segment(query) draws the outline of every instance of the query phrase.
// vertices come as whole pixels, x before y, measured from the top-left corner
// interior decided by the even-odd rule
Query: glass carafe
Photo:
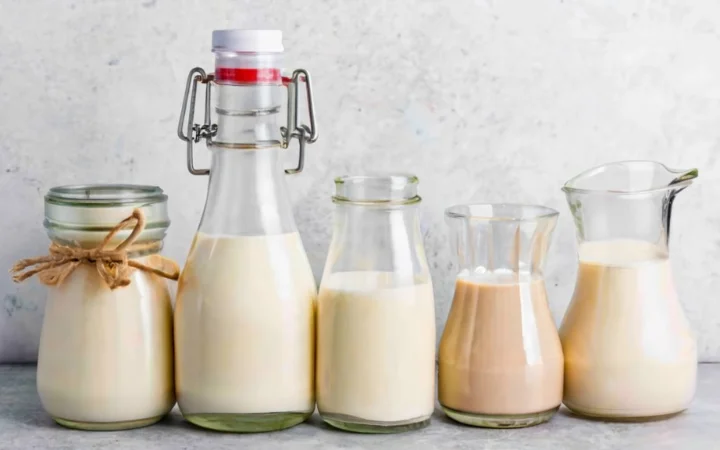
[[[318,300],[318,335],[317,384],[318,410],[325,421],[334,427],[351,431],[370,433],[389,433],[420,428],[428,424],[434,408],[435,384],[435,350],[436,340],[433,289],[424,250],[418,215],[417,177],[399,176],[350,176],[336,179],[334,232],[325,267]]]
[[[451,245],[457,259],[458,270],[453,301],[439,348],[439,401],[448,416],[459,422],[475,426],[498,428],[514,428],[535,425],[549,420],[561,405],[563,380],[563,358],[560,341],[548,304],[543,272],[548,249],[558,213],[547,207],[503,204],[454,205],[446,210],[446,219],[450,229]]]
[[[564,188],[577,230],[579,249],[579,266],[574,295],[560,329],[565,359],[565,385],[563,402],[571,410],[582,415],[621,420],[639,420],[660,418],[680,412],[688,407],[695,393],[697,357],[695,340],[678,299],[671,271],[668,244],[672,204],[677,193],[688,187],[697,175],[697,170],[671,170],[659,163],[646,161],[629,161],[609,164],[589,170],[568,181]]]
[[[303,421],[314,411],[314,319],[316,284],[295,223],[281,163],[281,155],[291,137],[298,137],[301,146],[317,138],[313,119],[311,127],[295,125],[297,84],[301,76],[310,84],[307,72],[297,70],[289,81],[289,127],[281,129],[276,122],[281,108],[282,82],[280,71],[282,45],[280,31],[230,31],[213,32],[213,49],[216,56],[216,74],[207,76],[201,68],[191,71],[188,84],[190,112],[185,135],[182,116],[179,133],[188,143],[188,167],[193,174],[206,174],[192,165],[192,143],[204,137],[212,153],[208,193],[202,219],[180,278],[175,312],[176,382],[179,408],[187,420],[199,426],[224,431],[247,432],[269,431],[290,427]],[[192,124],[197,82],[212,84],[217,122],[211,124],[207,110],[205,125]]]

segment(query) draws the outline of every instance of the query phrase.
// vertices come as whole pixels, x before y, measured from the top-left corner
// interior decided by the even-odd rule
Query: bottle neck
[[[224,84],[215,84],[215,105],[217,132],[213,138],[213,145],[229,148],[265,148],[281,145],[280,127],[278,119],[281,109],[282,86],[270,84],[248,84],[244,85]]]
[[[204,233],[218,235],[268,235],[288,233],[297,231],[292,212],[292,207],[284,178],[284,173],[280,159],[280,147],[251,150],[242,150],[213,146],[208,194],[199,230]]]
[[[417,204],[397,206],[391,208],[373,207],[351,204],[338,204],[335,213],[333,236],[325,268],[326,275],[339,272],[372,271],[393,273],[396,278],[409,285],[423,283],[429,281],[429,271],[424,251],[422,234],[420,229]]]
[[[335,179],[336,190],[333,199],[337,206],[335,216],[333,236],[325,268],[325,275],[341,272],[373,271],[390,273],[404,284],[413,285],[429,281],[429,272],[424,252],[417,207],[421,199],[417,194],[417,177],[410,175],[390,175],[366,175],[339,177]]]

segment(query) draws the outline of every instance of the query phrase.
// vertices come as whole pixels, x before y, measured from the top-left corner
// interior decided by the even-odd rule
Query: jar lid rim
[[[400,186],[412,184],[418,184],[419,180],[418,177],[413,174],[397,173],[367,173],[369,174],[353,175],[348,175],[338,176],[334,178],[335,185],[339,185],[352,183],[371,182],[379,182],[377,181],[388,183],[389,185]]]
[[[163,202],[167,200],[167,196],[162,189],[156,186],[146,185],[118,184],[88,184],[84,185],[67,185],[54,187],[49,190],[45,197],[46,202],[50,203],[72,205],[89,205],[112,204],[116,205],[139,204],[145,204]]]

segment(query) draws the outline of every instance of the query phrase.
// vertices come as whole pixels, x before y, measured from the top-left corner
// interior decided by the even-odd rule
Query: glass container
[[[552,233],[559,215],[556,211],[542,206],[502,204],[454,205],[446,210],[446,220],[450,230],[451,246],[456,256],[458,271],[452,305],[439,347],[439,400],[447,416],[459,422],[474,426],[498,428],[514,428],[535,425],[549,420],[559,408],[562,396],[563,376],[563,358],[560,340],[549,308],[543,271]]]
[[[344,430],[368,433],[389,433],[420,428],[428,424],[434,408],[435,382],[435,322],[433,289],[424,250],[418,215],[420,198],[417,194],[418,179],[413,176],[399,175],[344,176],[336,179],[334,230],[321,284],[318,302],[317,395],[319,413],[328,424]]]
[[[284,175],[299,172],[303,166],[305,144],[318,138],[313,113],[309,74],[300,68],[288,80],[281,77],[282,36],[278,30],[224,30],[213,32],[213,49],[216,63],[214,76],[196,67],[190,73],[178,132],[187,143],[188,168],[192,174],[210,174],[207,197],[201,221],[180,279],[175,313],[176,379],[179,408],[185,418],[193,424],[214,430],[238,432],[259,432],[283,429],[305,421],[314,410],[314,355],[316,284],[292,212],[292,207]],[[297,84],[305,80],[312,126],[297,125]],[[192,143],[204,138],[212,154],[210,170],[194,168]],[[207,84],[205,124],[193,124],[197,83]],[[292,138],[297,138],[301,147],[299,164],[295,169],[283,170],[281,159]],[[284,83],[288,85],[288,127],[279,127]],[[183,131],[186,108],[190,113]]]
[[[68,427],[89,430],[117,430],[146,426],[158,421],[169,412],[175,402],[173,376],[172,309],[170,293],[165,279],[142,270],[132,270],[128,286],[111,289],[99,274],[95,264],[80,263],[59,285],[49,286],[38,356],[37,388],[44,409],[60,424]],[[50,190],[45,198],[45,226],[51,239],[59,245],[87,248],[96,248],[114,227],[138,208],[145,214],[146,226],[134,243],[144,250],[135,251],[130,246],[128,255],[131,259],[152,266],[162,265],[158,255],[169,224],[166,195],[158,187],[123,185],[60,186]],[[110,246],[118,245],[130,235],[130,230],[122,230],[109,242]]]
[[[564,404],[575,413],[598,418],[632,421],[663,418],[686,409],[694,396],[696,382],[697,354],[695,338],[686,319],[676,291],[669,256],[668,242],[673,202],[677,194],[689,186],[698,175],[697,170],[672,170],[659,163],[647,161],[627,161],[608,164],[589,170],[568,181],[563,188],[577,229],[579,266],[574,294],[560,329],[565,359],[565,377]]]

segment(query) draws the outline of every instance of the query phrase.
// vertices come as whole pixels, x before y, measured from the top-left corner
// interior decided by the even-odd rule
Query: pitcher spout
[[[656,245],[661,252],[667,252],[673,202],[677,193],[688,187],[698,175],[698,169],[677,170],[669,168],[663,164],[651,161],[626,161],[607,164],[586,171],[566,182],[562,189],[565,193],[577,230],[578,241],[638,240]]]

